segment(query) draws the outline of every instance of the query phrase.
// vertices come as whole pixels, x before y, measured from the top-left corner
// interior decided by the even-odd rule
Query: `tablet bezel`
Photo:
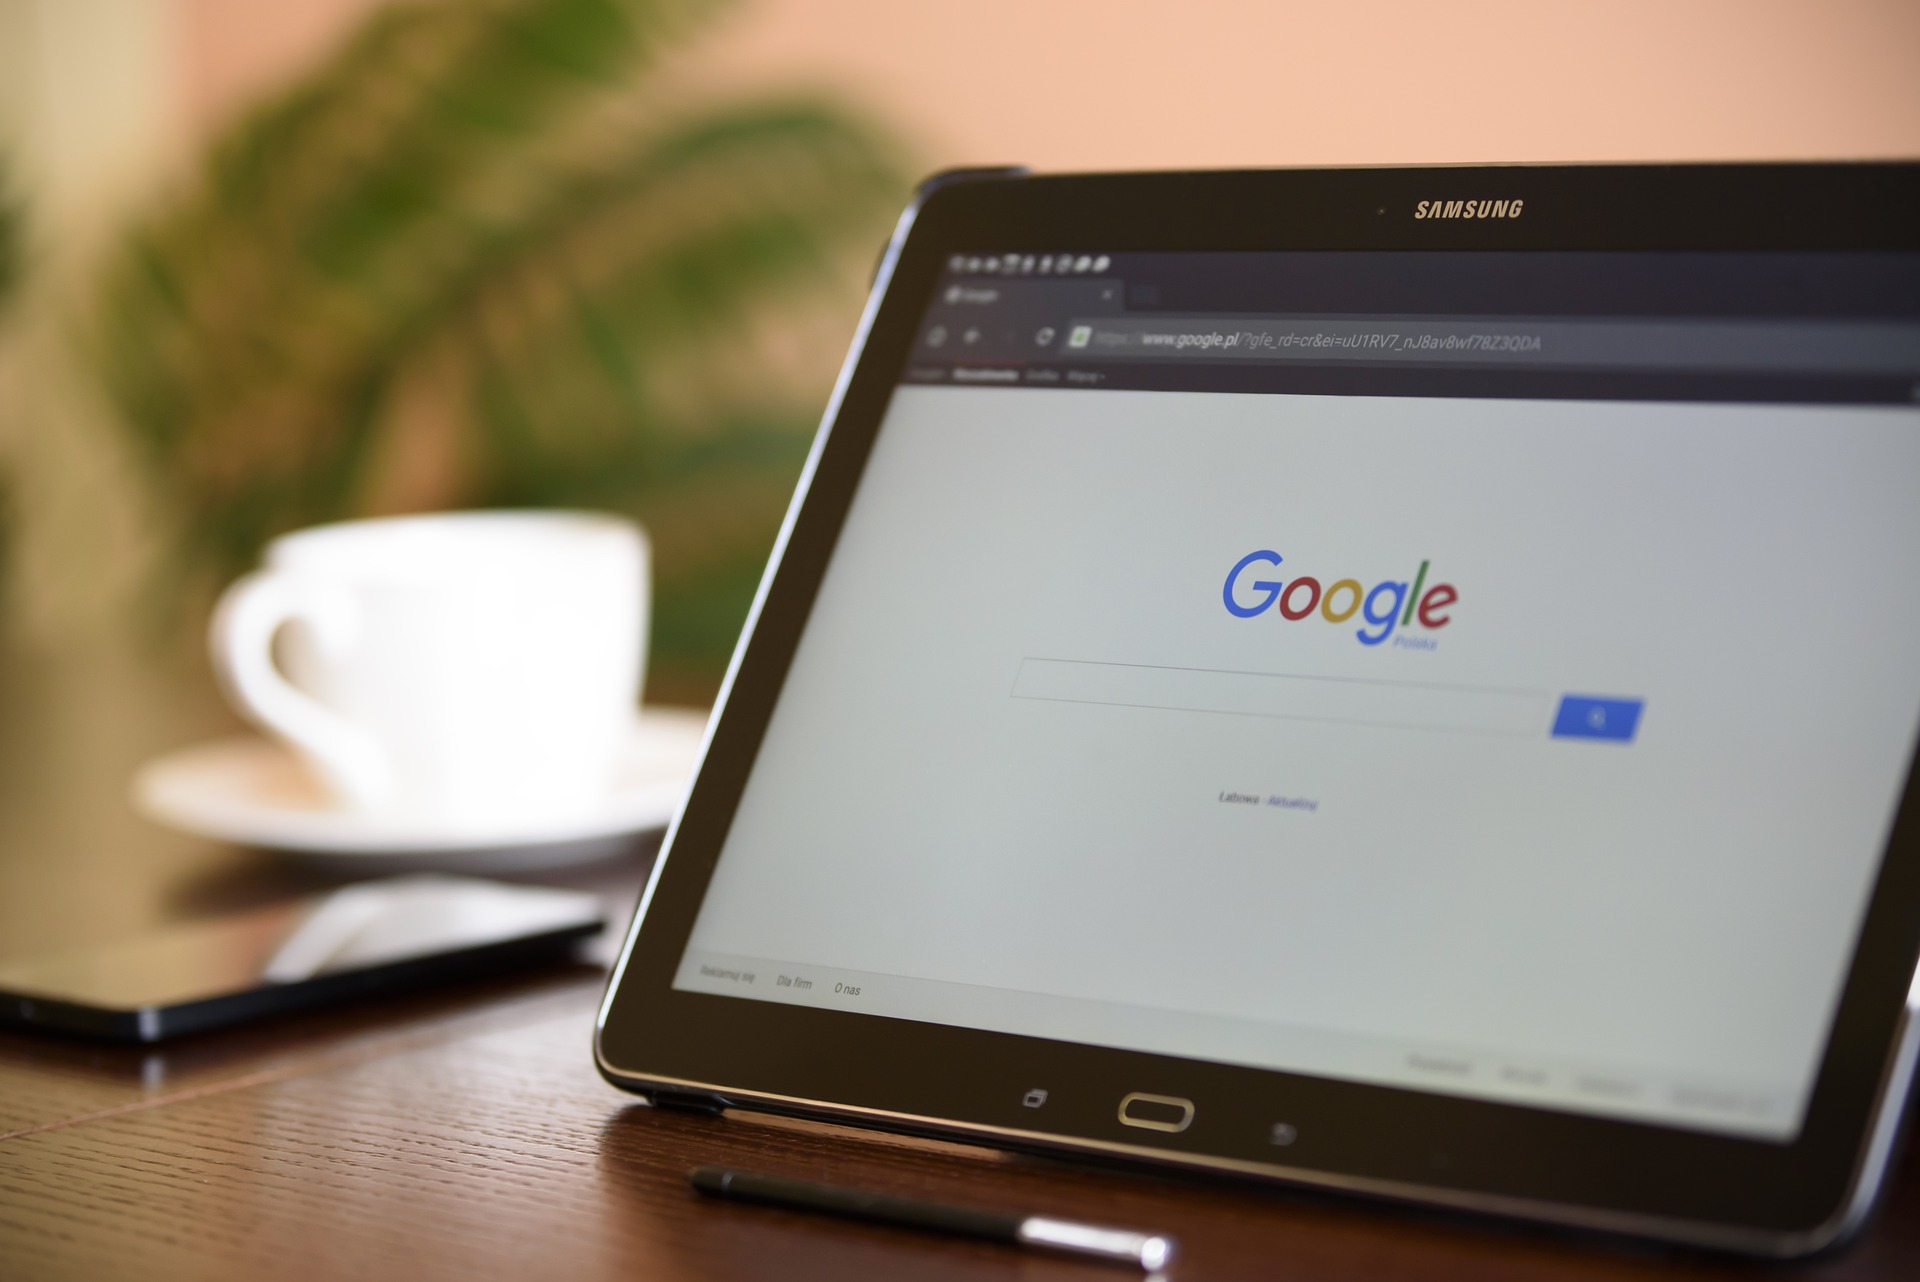
[[[671,983],[766,725],[924,308],[947,256],[956,252],[1047,252],[1068,244],[1122,252],[1329,250],[1920,251],[1920,166],[1906,164],[1422,168],[1039,177],[969,174],[931,182],[899,222],[717,704],[698,775],[663,847],[599,1014],[595,1059],[610,1082],[663,1099],[744,1106],[1029,1147],[1155,1160],[1783,1256],[1825,1247],[1859,1223],[1880,1181],[1913,1066],[1916,1022],[1906,1012],[1920,941],[1920,809],[1911,768],[1800,1136],[1787,1145],[1217,1063],[678,990]],[[1179,1135],[1123,1127],[1116,1104],[1134,1090],[1195,1100],[1194,1124]],[[1414,220],[1414,203],[1436,194],[1524,200],[1525,217],[1499,221]],[[1021,1104],[1027,1089],[1044,1083],[1051,1093],[1043,1115]],[[1269,1142],[1273,1122],[1292,1125],[1298,1137],[1285,1149]]]

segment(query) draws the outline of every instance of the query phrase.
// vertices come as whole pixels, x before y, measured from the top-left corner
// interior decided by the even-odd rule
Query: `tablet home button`
[[[1120,1101],[1117,1118],[1127,1126],[1171,1133],[1183,1132],[1191,1123],[1196,1111],[1192,1102],[1183,1098],[1140,1092],[1131,1092]]]

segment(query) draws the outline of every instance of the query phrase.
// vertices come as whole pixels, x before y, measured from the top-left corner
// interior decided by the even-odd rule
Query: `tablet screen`
[[[1913,260],[1852,256],[1405,254],[1086,254],[958,255],[946,265],[870,454],[675,978],[678,989],[985,1029],[1785,1142],[1798,1133],[1920,723],[1920,343]]]

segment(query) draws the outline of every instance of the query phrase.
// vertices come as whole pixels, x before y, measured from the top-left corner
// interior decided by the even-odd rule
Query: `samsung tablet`
[[[1920,864],[1912,770],[1920,696],[1920,166],[1519,167],[1074,176],[964,175],[930,184],[899,225],[734,660],[696,780],[669,837],[600,1015],[596,1057],[611,1081],[666,1103],[785,1111],[1011,1146],[1158,1162],[1773,1254],[1815,1251],[1860,1223],[1884,1172],[1912,1071]]]

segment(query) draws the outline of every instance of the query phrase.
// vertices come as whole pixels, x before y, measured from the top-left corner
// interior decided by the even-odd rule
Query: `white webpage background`
[[[895,394],[725,846],[688,948],[1127,1007],[1109,1044],[1287,1069],[1261,1037],[1183,1043],[1191,1015],[1633,1069],[1780,1095],[1768,1132],[1797,1130],[1919,720],[1920,414],[1888,409],[902,387]],[[1010,698],[1026,657],[1399,680],[1644,698],[1633,743],[1482,735]],[[1460,595],[1432,652],[1360,645],[1348,623],[1231,617],[1220,598],[1228,568],[1255,548],[1286,558],[1257,576],[1411,580],[1422,560]],[[1047,1036],[1034,1005],[976,997],[911,1016]],[[1317,798],[1313,813],[1220,804],[1227,789]]]

